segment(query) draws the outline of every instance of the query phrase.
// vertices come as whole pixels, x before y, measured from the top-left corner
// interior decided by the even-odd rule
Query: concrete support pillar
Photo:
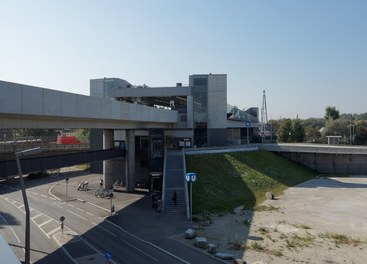
[[[126,158],[126,167],[125,165],[126,171],[126,191],[129,192],[133,192],[135,189],[135,130],[126,130],[126,145],[127,149]]]
[[[108,188],[113,185],[114,178],[113,171],[113,161],[111,160],[104,160],[103,163],[103,186],[104,188]],[[110,129],[106,129],[104,130],[103,131],[103,149],[110,149],[114,147],[114,131]]]

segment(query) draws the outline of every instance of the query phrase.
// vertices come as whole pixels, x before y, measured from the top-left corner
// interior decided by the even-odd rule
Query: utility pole
[[[263,90],[263,96],[261,112],[261,119],[260,128],[260,132],[262,139],[262,143],[263,143],[265,135],[266,135],[266,131],[268,123],[267,108],[266,101],[266,97],[265,90]]]
[[[15,153],[15,157],[20,181],[23,200],[23,201],[26,214],[25,241],[25,264],[30,264],[30,211],[24,183],[22,171],[20,162],[20,158],[24,156],[34,155],[39,153],[42,151],[40,147],[36,147],[38,148],[29,149],[21,151]]]

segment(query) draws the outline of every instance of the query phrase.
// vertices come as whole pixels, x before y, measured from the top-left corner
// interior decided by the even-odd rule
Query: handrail
[[[161,211],[164,212],[165,210],[165,203],[166,183],[166,167],[167,153],[167,149],[165,146],[164,153],[164,158],[163,167],[162,184],[162,190]]]
[[[185,185],[184,183],[185,189],[185,196],[186,208],[186,212],[187,220],[190,220],[190,208],[188,192],[188,184],[186,180],[186,165],[185,152],[185,148],[182,148],[183,165],[183,169],[184,175],[183,174]]]

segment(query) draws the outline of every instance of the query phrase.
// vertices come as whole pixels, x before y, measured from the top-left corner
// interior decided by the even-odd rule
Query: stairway
[[[165,189],[164,192],[164,212],[186,212],[185,195],[185,187],[184,164],[183,160],[184,158],[182,150],[166,150],[164,178],[164,183],[163,185]],[[173,197],[176,196],[176,202],[174,202]]]

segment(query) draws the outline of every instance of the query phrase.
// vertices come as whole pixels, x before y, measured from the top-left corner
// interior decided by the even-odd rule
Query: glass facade
[[[194,141],[196,146],[201,147],[207,145],[207,128],[208,112],[207,114],[208,108],[208,76],[193,76],[193,110],[194,132]]]
[[[252,108],[249,109],[245,111],[241,110],[234,106],[228,105],[227,106],[227,115],[229,120],[241,121],[258,122],[258,117],[256,111]]]

